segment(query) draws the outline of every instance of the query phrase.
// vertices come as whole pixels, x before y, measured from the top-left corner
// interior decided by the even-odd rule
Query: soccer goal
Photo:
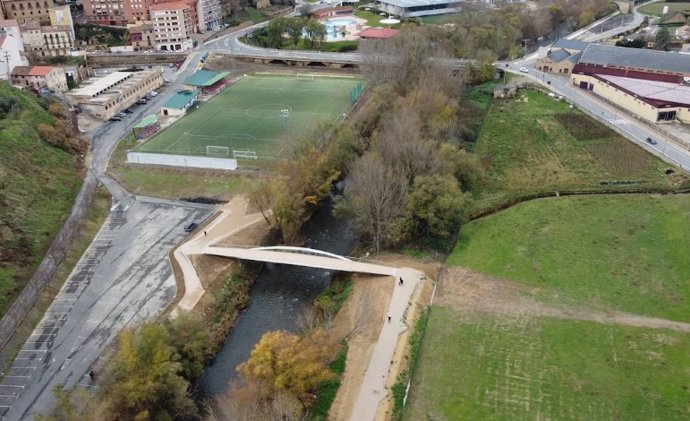
[[[216,157],[228,157],[230,154],[230,149],[229,147],[221,146],[207,145],[206,148],[206,152],[207,156]]]
[[[304,80],[315,80],[315,76],[312,74],[303,74],[297,73],[296,76],[297,79]]]
[[[233,158],[237,159],[237,158],[258,159],[258,158],[255,151],[243,150],[233,150]]]

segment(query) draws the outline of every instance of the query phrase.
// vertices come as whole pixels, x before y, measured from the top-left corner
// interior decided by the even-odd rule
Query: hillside
[[[81,183],[80,165],[74,155],[46,143],[39,135],[41,129],[45,139],[65,130],[64,121],[59,121],[44,109],[38,99],[31,93],[12,88],[5,82],[0,81],[0,317],[4,314],[11,303],[30,278],[71,207]],[[70,136],[59,134],[58,137],[66,138]]]

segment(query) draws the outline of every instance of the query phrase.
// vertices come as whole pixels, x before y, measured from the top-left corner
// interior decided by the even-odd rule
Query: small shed
[[[189,90],[182,90],[177,92],[162,106],[161,111],[162,115],[167,116],[179,116],[184,115],[189,108],[193,106],[197,99],[197,92]]]

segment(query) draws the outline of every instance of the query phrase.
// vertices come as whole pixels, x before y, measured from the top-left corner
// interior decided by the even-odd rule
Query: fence
[[[89,171],[86,177],[70,214],[64,222],[62,227],[50,246],[44,258],[28,283],[0,321],[0,355],[4,352],[7,345],[19,326],[33,307],[46,286],[52,279],[58,267],[64,259],[85,218],[89,203],[95,191],[97,184],[96,176]]]
[[[232,170],[237,170],[237,159],[196,156],[176,155],[136,152],[129,151],[127,154],[127,162],[130,163],[156,165],[209,169]]]

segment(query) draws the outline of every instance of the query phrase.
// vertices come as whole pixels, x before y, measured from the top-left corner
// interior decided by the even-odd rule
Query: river
[[[330,282],[332,271],[284,265],[266,264],[250,291],[250,303],[240,314],[234,326],[214,360],[206,367],[203,375],[197,385],[197,398],[202,399],[213,398],[224,392],[233,381],[239,378],[235,368],[241,363],[247,360],[253,347],[265,332],[280,329],[295,332],[298,328],[298,320]],[[301,234],[305,241],[304,246],[342,255],[348,255],[354,247],[357,240],[349,222],[335,217],[332,213],[331,203],[328,199],[313,215],[303,228]]]

